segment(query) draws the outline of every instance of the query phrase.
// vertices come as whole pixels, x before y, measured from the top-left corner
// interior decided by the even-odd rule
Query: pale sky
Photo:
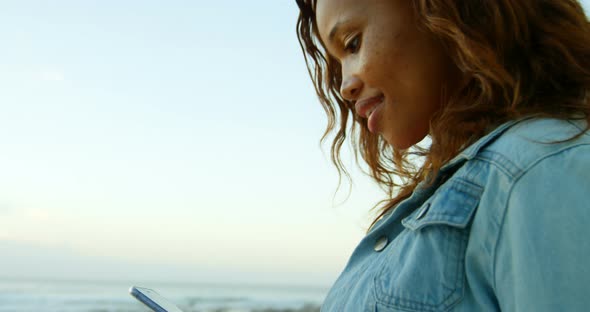
[[[188,281],[238,281],[256,279],[261,281],[329,284],[337,276],[370,222],[369,210],[383,195],[370,180],[353,170],[355,186],[346,202],[347,186],[334,197],[338,179],[328,157],[328,149],[320,150],[319,142],[326,120],[312,88],[295,34],[297,8],[294,1],[162,1],[18,0],[0,4],[0,36],[3,48],[0,63],[0,176],[0,276],[93,279],[168,279]]]
[[[102,1],[38,1],[22,0],[3,3],[0,10],[0,34],[3,44],[0,66],[0,221],[0,250],[12,256],[0,258],[0,275],[68,276],[73,278],[122,277],[125,273],[108,274],[113,265],[132,264],[179,268],[178,272],[150,272],[160,277],[187,276],[199,270],[255,274],[270,274],[278,280],[295,280],[328,283],[338,274],[369,223],[368,209],[383,196],[369,180],[359,175],[351,197],[344,203],[347,187],[334,198],[338,176],[318,142],[325,125],[324,113],[316,99],[294,31],[298,11],[294,1]],[[55,265],[29,266],[23,258],[37,258],[30,254],[55,257]],[[100,273],[71,270],[81,263],[92,262]]]

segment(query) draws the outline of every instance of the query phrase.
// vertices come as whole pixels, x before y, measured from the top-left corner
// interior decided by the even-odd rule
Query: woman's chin
[[[425,135],[421,137],[409,136],[402,136],[402,137],[389,134],[390,135],[382,133],[382,138],[391,146],[396,150],[405,150],[410,148],[418,143],[423,139],[424,139]]]

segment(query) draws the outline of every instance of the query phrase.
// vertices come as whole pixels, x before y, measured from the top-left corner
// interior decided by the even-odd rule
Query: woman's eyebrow
[[[328,39],[331,42],[333,42],[336,35],[340,30],[341,26],[345,23],[343,21],[339,21],[333,26],[329,34]]]

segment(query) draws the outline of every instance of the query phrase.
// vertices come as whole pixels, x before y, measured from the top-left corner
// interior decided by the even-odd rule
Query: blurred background
[[[320,148],[319,142],[327,120],[315,96],[294,31],[298,10],[294,1],[163,1],[19,0],[0,3],[0,37],[2,41],[0,73],[0,311],[83,310],[84,302],[97,309],[105,309],[112,300],[136,304],[126,291],[132,285],[150,286],[182,302],[181,296],[222,296],[221,300],[278,296],[262,290],[259,297],[228,290],[227,286],[287,287],[284,295],[295,293],[291,286],[310,292],[306,298],[317,303],[346,263],[348,257],[370,223],[369,209],[383,196],[373,183],[355,171],[352,193],[346,183],[337,194],[338,175],[329,160],[329,150]],[[346,155],[348,165],[354,170],[353,160]]]
[[[298,10],[294,1],[206,1],[22,0],[0,2],[0,37],[2,41],[0,77],[0,311],[145,311],[126,291],[134,284],[155,288],[188,311],[314,311],[371,222],[370,208],[384,197],[382,191],[356,168],[348,152],[343,156],[353,178],[353,185],[345,183],[337,192],[338,176],[329,159],[329,149],[318,144],[327,120],[315,96],[294,31]]]

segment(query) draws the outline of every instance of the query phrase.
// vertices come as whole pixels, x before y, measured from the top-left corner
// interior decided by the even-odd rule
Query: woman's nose
[[[349,76],[343,80],[340,90],[341,95],[344,99],[349,101],[353,101],[357,100],[361,90],[362,86],[362,81],[358,78],[354,76]]]

